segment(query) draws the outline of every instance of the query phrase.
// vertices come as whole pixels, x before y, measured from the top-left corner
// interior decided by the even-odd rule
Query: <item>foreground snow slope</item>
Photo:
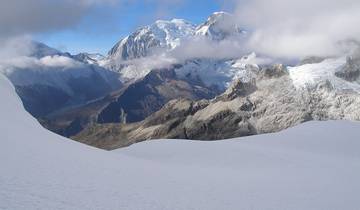
[[[170,141],[154,141],[142,143],[125,149],[109,152],[91,148],[71,141],[46,131],[24,110],[10,83],[0,73],[0,131],[0,209],[168,209],[309,209],[360,209],[360,202],[358,196],[360,192],[360,147],[359,134],[360,124],[348,122],[314,122],[305,124],[281,133],[214,142]]]

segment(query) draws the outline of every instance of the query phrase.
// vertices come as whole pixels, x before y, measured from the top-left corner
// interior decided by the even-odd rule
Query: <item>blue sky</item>
[[[98,5],[92,9],[81,20],[78,24],[69,28],[58,31],[48,32],[35,35],[35,39],[58,49],[72,53],[87,52],[98,52],[105,54],[118,40],[132,32],[137,28],[151,23],[157,19],[163,19],[182,18],[197,24],[205,21],[210,14],[216,11],[225,10],[225,11],[232,10],[228,4],[226,7],[222,1],[216,0],[189,0],[157,1],[146,0],[142,1],[130,1],[127,3],[112,5]]]

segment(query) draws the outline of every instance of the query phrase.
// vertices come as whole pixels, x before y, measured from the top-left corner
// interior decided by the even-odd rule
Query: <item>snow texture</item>
[[[350,82],[336,76],[335,73],[341,69],[346,63],[346,56],[338,58],[330,58],[323,61],[319,63],[311,64],[307,64],[294,67],[288,67],[289,73],[292,80],[295,86],[300,89],[305,88],[309,88],[313,87],[322,82],[328,81],[336,90],[342,91],[347,90],[351,90],[360,93],[360,82]]]
[[[108,152],[82,145],[51,133],[40,126],[35,119],[25,112],[10,82],[0,74],[0,130],[1,145],[0,150],[0,209],[127,209],[205,209],[309,209],[340,209],[355,210],[360,208],[360,202],[358,196],[360,192],[360,144],[358,131],[360,124],[352,122],[313,122],[304,124],[280,133],[214,142],[202,142],[179,140],[162,140],[145,142],[120,150]]]

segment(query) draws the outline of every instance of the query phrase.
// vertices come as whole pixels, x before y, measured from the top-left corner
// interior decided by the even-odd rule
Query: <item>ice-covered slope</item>
[[[338,76],[337,73],[345,71],[343,69],[349,61],[346,56],[344,56],[337,58],[330,58],[318,63],[308,64],[298,66],[294,67],[288,67],[289,72],[290,76],[293,81],[295,86],[300,89],[305,88],[312,88],[320,83],[324,82],[328,82],[336,89],[334,90],[342,91],[346,90],[350,91],[354,91],[360,93],[360,81],[357,77],[360,75],[352,74],[354,75],[349,74],[349,80],[347,80]],[[352,67],[354,72],[359,71],[356,67]]]
[[[117,209],[207,209],[340,209],[355,210],[360,208],[358,196],[360,192],[360,144],[358,132],[360,124],[348,122],[314,122],[305,124],[278,134],[265,135],[246,138],[214,142],[171,141],[163,140],[142,143],[122,150],[107,152],[87,147],[50,133],[44,129],[28,114],[24,110],[10,82],[0,74],[0,143],[0,209]]]
[[[258,59],[255,53],[251,53],[238,59],[219,60],[213,59],[199,59],[191,60],[186,62],[179,68],[175,69],[177,75],[181,78],[186,78],[199,79],[204,82],[206,86],[210,87],[216,85],[220,90],[224,90],[229,87],[232,82],[237,79],[240,79],[245,82],[249,82],[254,76],[250,69],[258,69],[257,60]]]

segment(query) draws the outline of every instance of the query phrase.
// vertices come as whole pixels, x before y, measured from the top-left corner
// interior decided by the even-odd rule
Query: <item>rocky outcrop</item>
[[[306,57],[300,61],[299,65],[311,64],[318,63],[319,63],[325,60],[325,58],[316,56],[308,56],[310,57]]]
[[[252,135],[279,131],[310,120],[336,120],[340,119],[355,120],[360,120],[360,98],[358,93],[346,91],[335,90],[329,81],[325,81],[313,87],[300,89],[294,86],[291,78],[285,69],[280,64],[268,67],[264,67],[259,71],[255,80],[248,83],[244,83],[238,80],[222,95],[211,100],[193,101],[184,99],[171,101],[160,110],[139,123],[123,125],[115,124],[109,124],[99,125],[86,129],[73,139],[105,149],[113,149],[141,141],[150,139],[173,138],[203,140],[213,140]]]
[[[334,74],[338,77],[346,80],[350,82],[353,82],[358,80],[360,76],[360,61],[359,57],[358,59],[351,57],[347,57],[347,60],[345,65],[338,71]]]

